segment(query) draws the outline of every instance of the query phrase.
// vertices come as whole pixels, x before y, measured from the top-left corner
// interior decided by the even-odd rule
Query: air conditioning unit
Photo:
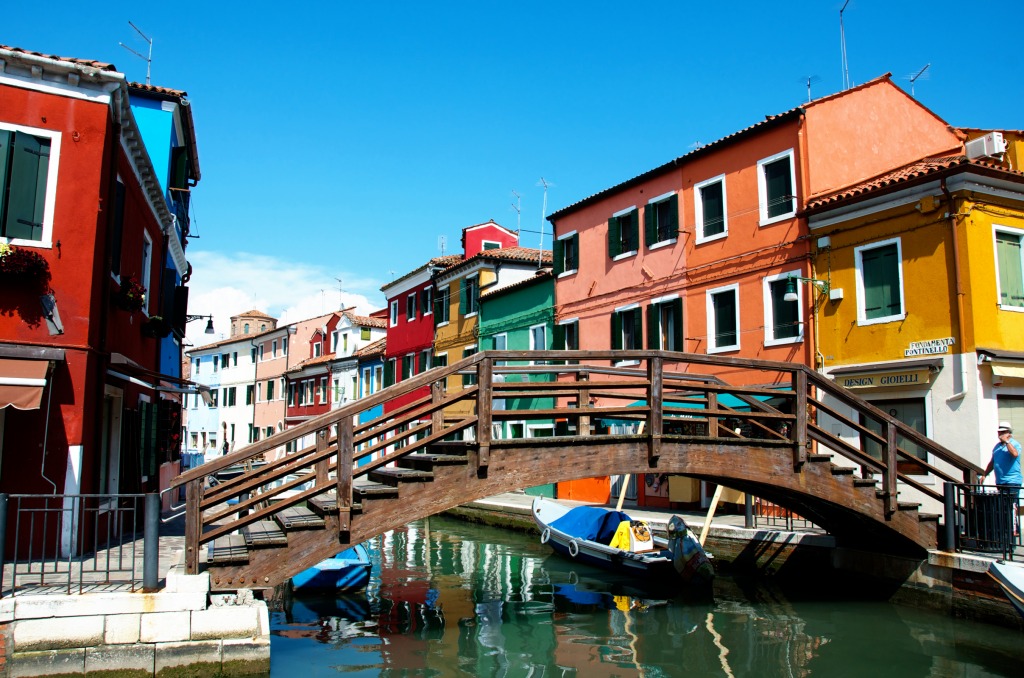
[[[1001,132],[990,132],[990,133],[978,138],[971,140],[966,143],[966,154],[969,159],[984,157],[993,157],[1005,153],[1007,149],[1007,144]]]

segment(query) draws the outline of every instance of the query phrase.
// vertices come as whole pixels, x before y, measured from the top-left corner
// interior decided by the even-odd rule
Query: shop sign
[[[905,352],[905,357],[909,357],[925,355],[936,355],[948,353],[949,346],[954,345],[956,341],[951,337],[917,342],[911,342]]]
[[[931,374],[929,368],[866,374],[843,375],[836,378],[836,384],[848,389],[877,388],[885,388],[915,386],[929,383]]]

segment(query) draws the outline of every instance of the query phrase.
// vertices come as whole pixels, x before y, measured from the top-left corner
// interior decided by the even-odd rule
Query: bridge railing
[[[897,484],[901,481],[941,501],[941,495],[913,474],[924,470],[942,480],[972,483],[982,470],[802,365],[660,351],[485,351],[448,366],[433,369],[181,474],[171,486],[186,485],[186,568],[197,572],[202,545],[320,495],[335,492],[342,540],[349,530],[355,480],[442,441],[464,440],[472,444],[477,473],[486,475],[493,446],[527,445],[555,435],[565,444],[627,438],[644,440],[649,464],[653,467],[666,441],[777,447],[782,454],[791,454],[795,472],[814,454],[828,451],[868,474],[880,476],[888,514],[896,511]],[[297,449],[278,459],[264,459],[289,442]],[[383,414],[371,417],[370,413],[383,405]],[[845,428],[845,435],[835,433],[836,425]]]

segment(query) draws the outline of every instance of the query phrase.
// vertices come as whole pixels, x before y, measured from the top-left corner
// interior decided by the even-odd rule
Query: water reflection
[[[720,576],[716,581],[713,600],[674,596],[638,581],[573,564],[555,556],[529,536],[436,517],[384,535],[370,543],[375,570],[365,595],[331,598],[298,598],[279,590],[273,602],[272,673],[291,676],[298,666],[307,675],[550,676],[847,676],[1020,675],[1020,634],[881,603],[791,601],[772,589]]]

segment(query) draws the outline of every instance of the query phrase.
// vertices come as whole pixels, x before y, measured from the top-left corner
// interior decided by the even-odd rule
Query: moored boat
[[[291,579],[293,590],[298,592],[319,591],[351,592],[364,589],[369,581],[372,566],[367,549],[361,543],[294,575]]]
[[[653,536],[645,521],[635,521],[622,511],[590,506],[570,507],[538,496],[533,502],[532,513],[541,535],[541,543],[550,545],[554,551],[571,560],[639,577],[675,580],[690,586],[708,586],[714,578],[714,570],[707,555],[681,517],[673,516],[669,524],[669,540]]]
[[[991,563],[988,571],[1002,589],[1019,614],[1024,618],[1024,566],[998,561]]]

